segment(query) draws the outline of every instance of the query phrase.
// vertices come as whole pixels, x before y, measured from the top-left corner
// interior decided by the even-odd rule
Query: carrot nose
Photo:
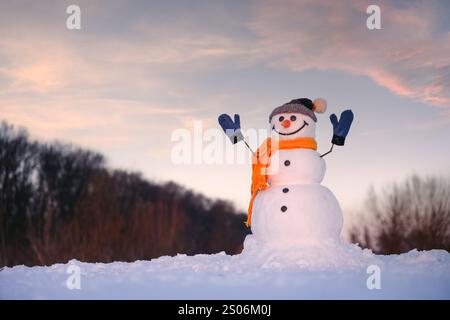
[[[287,119],[283,121],[282,120],[281,125],[285,128],[289,128],[291,124],[290,120]]]

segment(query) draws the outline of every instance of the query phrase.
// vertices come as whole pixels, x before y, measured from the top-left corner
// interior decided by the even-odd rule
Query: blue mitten
[[[232,119],[229,115],[225,114],[223,114],[218,117],[218,121],[220,125],[233,144],[234,144],[244,139],[244,137],[241,131],[240,124],[240,116],[237,114],[234,115],[234,122]]]
[[[339,120],[339,122],[335,114],[330,115],[330,120],[333,126],[333,133],[332,144],[337,144],[335,145],[343,146],[345,142],[345,139],[350,129],[354,116],[353,112],[350,110],[346,110],[342,112]]]

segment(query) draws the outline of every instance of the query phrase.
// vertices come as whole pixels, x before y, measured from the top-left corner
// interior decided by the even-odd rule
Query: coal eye
[[[280,123],[281,122],[285,119],[284,116],[280,116],[279,119]]]
[[[296,116],[294,115],[293,114],[290,118],[291,121],[295,121],[296,120]]]

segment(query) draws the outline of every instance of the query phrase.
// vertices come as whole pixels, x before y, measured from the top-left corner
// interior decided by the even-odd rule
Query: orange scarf
[[[270,157],[274,151],[300,148],[317,150],[317,144],[314,138],[306,137],[301,137],[295,139],[277,140],[277,143],[273,143],[271,138],[266,139],[258,149],[255,156],[253,158],[252,171],[252,175],[251,198],[248,210],[248,216],[246,224],[250,228],[253,204],[253,203],[259,190],[264,190],[268,187],[267,182],[267,175],[266,171],[268,167]]]

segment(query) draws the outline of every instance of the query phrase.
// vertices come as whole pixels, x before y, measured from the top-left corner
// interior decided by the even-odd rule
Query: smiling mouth
[[[276,130],[274,125],[272,129],[277,133],[281,135],[288,136],[288,135],[292,135],[299,132],[300,131],[304,128],[304,127],[309,125],[305,120],[303,124],[300,128],[293,132],[289,133],[282,133]]]

